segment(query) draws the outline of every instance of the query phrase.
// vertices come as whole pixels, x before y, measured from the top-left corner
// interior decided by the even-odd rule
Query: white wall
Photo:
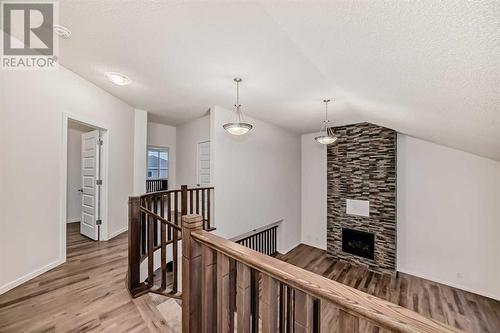
[[[398,183],[397,189],[398,193],[397,205],[398,215],[397,265],[399,271],[404,272],[494,298],[500,299],[500,246],[497,238],[500,234],[500,162],[488,159],[407,136],[398,133],[397,179]],[[313,143],[314,134],[302,135],[302,242],[321,248],[326,246],[326,188],[326,154],[322,154]]]
[[[66,189],[66,161],[63,162],[63,145],[65,140],[63,128],[63,113],[94,121],[109,130],[109,177],[106,181],[109,191],[108,214],[108,234],[112,235],[127,227],[127,200],[132,191],[133,163],[133,131],[134,115],[131,107],[70,71],[61,67],[56,70],[1,71],[0,103],[0,144],[2,155],[0,166],[2,200],[0,222],[0,294],[5,291],[62,262],[65,257],[65,245],[62,240],[66,206],[61,199]]]
[[[280,251],[286,251],[300,242],[300,136],[265,122],[250,118],[247,119],[254,125],[254,129],[246,135],[238,137],[228,134],[221,126],[231,118],[231,111],[218,107],[213,107],[211,114],[211,133],[213,168],[212,172],[215,189],[215,221],[217,229],[217,233],[224,237],[230,238],[242,234],[258,227],[278,221],[283,220],[279,237]]]
[[[177,128],[176,143],[177,144],[176,155],[177,159],[176,178],[177,176],[176,182],[178,186],[183,185],[188,185],[190,188],[196,186],[197,182],[197,146],[199,142],[210,140],[210,115],[205,116],[176,127]]]
[[[147,137],[147,142],[148,146],[165,147],[169,149],[169,165],[168,188],[173,189],[177,188],[176,181],[176,165],[177,161],[176,156],[176,127],[166,125],[157,123],[148,122]]]
[[[302,223],[301,234],[301,239],[302,243],[326,250],[327,242],[327,199],[327,147],[318,143],[313,139],[318,133],[301,135],[301,219]]]
[[[81,219],[81,194],[78,190],[82,187],[81,170],[81,135],[92,130],[92,129],[83,125],[74,122],[70,122],[68,128],[67,139],[68,143],[67,152],[67,197],[66,214],[68,223],[75,222],[79,222]]]
[[[134,144],[133,156],[134,160],[133,174],[133,195],[143,195],[146,191],[147,156],[147,139],[148,121],[147,123],[148,116],[146,111],[138,109],[134,109],[134,134],[133,138]]]
[[[500,162],[484,158],[403,135],[398,136],[398,270],[495,298],[500,299],[500,248],[498,238],[500,234]]]

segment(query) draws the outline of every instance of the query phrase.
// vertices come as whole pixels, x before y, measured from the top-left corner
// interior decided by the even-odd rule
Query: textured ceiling
[[[175,125],[203,115],[212,104],[230,108],[234,102],[233,76],[243,76],[241,96],[244,111],[251,116],[277,124],[300,133],[317,130],[323,117],[322,98],[333,97],[338,100],[331,107],[331,117],[336,125],[367,121],[392,128],[407,134],[495,159],[500,160],[500,1],[296,1],[255,1],[251,2],[217,1],[188,2],[182,1],[138,1],[109,0],[103,1],[60,1],[61,23],[72,30],[72,38],[60,41],[60,58],[63,65],[135,107],[149,110],[154,120]],[[107,82],[102,74],[106,71],[119,71],[133,78],[131,86],[119,87]]]

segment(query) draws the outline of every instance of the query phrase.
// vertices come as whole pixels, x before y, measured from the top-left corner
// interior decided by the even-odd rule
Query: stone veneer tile
[[[337,258],[356,264],[367,266],[374,271],[393,274],[396,272],[396,150],[397,144],[396,131],[368,123],[361,123],[352,125],[336,127],[332,128],[338,137],[336,144],[328,146],[327,153],[328,166],[327,171],[327,253]],[[375,233],[375,259],[371,260],[342,252],[341,230],[343,227],[368,232]],[[346,214],[346,199],[370,200],[370,217],[363,217]]]

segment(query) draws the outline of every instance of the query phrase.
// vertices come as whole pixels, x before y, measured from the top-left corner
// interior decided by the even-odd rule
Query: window
[[[147,174],[147,179],[168,179],[168,148],[156,148],[148,147]]]

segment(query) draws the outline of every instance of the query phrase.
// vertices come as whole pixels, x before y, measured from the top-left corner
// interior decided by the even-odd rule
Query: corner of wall
[[[301,135],[300,139],[301,151],[300,160],[301,158],[301,190],[301,222],[301,243],[326,250],[327,209],[327,156],[326,147],[315,142],[314,137],[318,134],[313,132]]]
[[[147,111],[136,109],[134,111],[134,152],[133,189],[133,195],[140,195],[146,192],[146,187],[147,152],[147,131],[148,121],[147,123],[148,116]]]
[[[65,258],[60,258],[42,267],[22,276],[17,279],[2,286],[0,286],[0,295],[34,278],[60,265],[65,262]]]

